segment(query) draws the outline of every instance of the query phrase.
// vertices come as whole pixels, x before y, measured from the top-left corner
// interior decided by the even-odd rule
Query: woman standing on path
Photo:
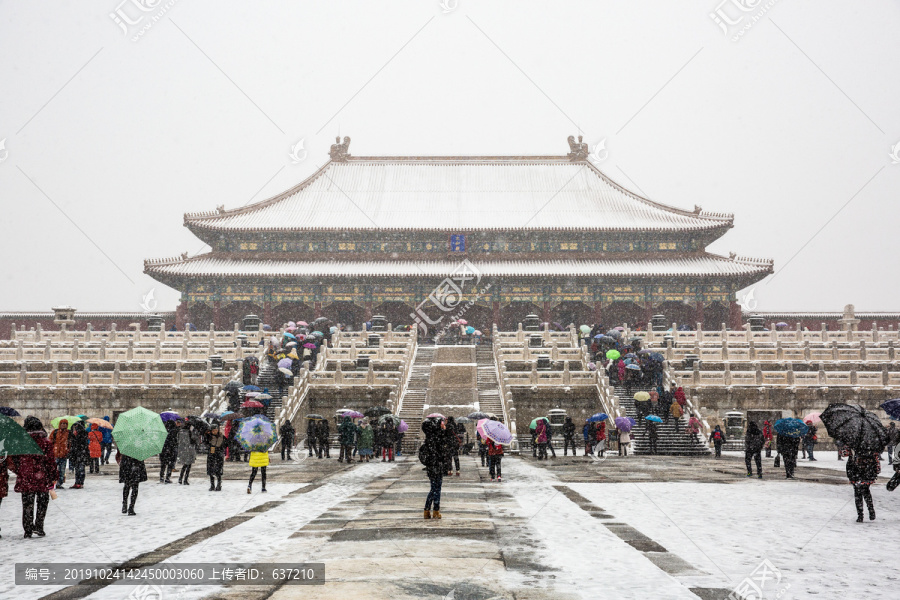
[[[458,429],[454,417],[449,416],[446,421],[446,425],[444,430],[445,436],[447,463],[447,476],[452,476],[454,463],[456,468],[456,476],[459,477],[460,475],[459,450],[461,445],[461,441],[458,434]]]
[[[631,439],[630,431],[619,430],[619,454],[623,457],[628,455],[628,450],[630,445]]]
[[[389,463],[394,461],[394,446],[396,431],[393,420],[389,418],[385,420],[381,428],[382,445],[382,463],[387,459]]]
[[[370,461],[373,455],[374,437],[374,432],[370,425],[368,420],[364,420],[358,435],[357,445],[359,457],[359,462]]]
[[[148,480],[146,468],[144,462],[121,454],[121,452],[117,452],[116,459],[119,464],[119,482],[123,484],[123,496],[122,513],[131,516],[136,516],[134,509],[138,492],[138,488],[140,483]],[[130,505],[129,502],[129,491],[130,493]]]
[[[210,479],[210,486],[209,491],[221,491],[221,483],[224,466],[226,439],[224,435],[220,432],[218,421],[213,421],[206,435],[206,442],[208,446],[207,465],[207,474]]]
[[[351,417],[344,417],[342,422],[338,427],[340,450],[338,462],[343,462],[352,463],[352,452],[357,432],[357,427],[353,423]]]
[[[159,483],[171,484],[171,476],[177,457],[177,438],[178,432],[174,421],[167,421],[165,424],[168,433],[164,443],[163,448],[159,455],[160,463],[160,478]]]
[[[90,473],[99,473],[100,460],[102,452],[102,446],[103,434],[99,431],[99,427],[95,425],[88,425],[89,452]]]
[[[269,463],[268,451],[260,452],[254,451],[250,453],[249,465],[251,468],[251,472],[248,484],[247,492],[249,495],[252,491],[252,485],[258,470],[261,470],[261,481],[262,487],[261,492],[266,493],[266,483],[267,467]]]
[[[547,425],[543,419],[539,419],[536,425],[535,434],[535,440],[538,450],[537,460],[547,460],[547,450],[546,448],[548,440],[546,429]]]
[[[715,454],[715,458],[721,458],[722,447],[725,441],[725,434],[721,430],[719,425],[716,425],[714,429],[711,433],[708,440],[714,444]]]
[[[89,438],[83,423],[77,422],[73,426],[70,436],[69,454],[68,457],[70,466],[74,466],[75,472],[75,482],[70,489],[83,489],[85,478],[85,465],[90,462]]]
[[[14,456],[7,458],[8,467],[17,475],[14,491],[21,494],[22,504],[22,521],[24,532],[24,538],[30,538],[34,535],[45,537],[44,522],[50,498],[49,492],[53,489],[58,473],[53,447],[40,421],[35,416],[27,416],[24,422],[24,428],[39,447],[43,454]]]
[[[596,425],[596,447],[598,451],[601,458],[603,457],[606,449],[606,440],[607,436],[606,431],[606,421],[602,421]]]
[[[854,497],[858,515],[857,523],[863,522],[863,500],[867,506],[870,520],[875,520],[874,505],[869,486],[875,482],[880,471],[880,453],[869,452],[865,453],[854,450],[848,458],[846,468],[847,476],[854,489]]]
[[[430,484],[430,489],[425,502],[424,519],[441,519],[440,500],[445,461],[443,453],[443,431],[446,423],[432,419],[426,419],[422,424],[422,430],[425,435],[425,440],[419,451],[419,460],[424,465]]]
[[[180,426],[177,438],[177,459],[182,465],[179,475],[178,484],[189,485],[189,474],[192,466],[196,458],[196,446],[197,441],[191,428],[187,426]]]
[[[51,432],[49,439],[53,449],[53,455],[57,465],[58,475],[56,479],[56,489],[62,489],[65,482],[66,468],[66,463],[68,459],[69,449],[69,440],[68,421],[65,419],[61,419],[58,424],[58,428]]]

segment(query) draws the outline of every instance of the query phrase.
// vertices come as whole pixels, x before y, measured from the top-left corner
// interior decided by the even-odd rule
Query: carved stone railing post
[[[134,353],[134,339],[130,338],[128,341],[126,353],[126,361],[132,361]]]

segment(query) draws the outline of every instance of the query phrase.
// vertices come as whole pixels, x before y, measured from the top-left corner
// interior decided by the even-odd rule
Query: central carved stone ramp
[[[710,456],[710,449],[702,438],[702,432],[698,436],[700,443],[696,443],[685,433],[688,419],[685,414],[679,421],[677,433],[675,429],[675,419],[670,417],[669,423],[658,423],[657,430],[659,435],[657,445],[657,453],[665,455],[698,456]],[[637,419],[637,413],[635,405],[634,394],[640,391],[649,392],[653,388],[649,386],[632,385],[630,389],[630,396],[623,385],[615,385],[615,392],[619,399],[619,405],[625,408],[627,416]],[[648,429],[644,423],[639,423],[632,429],[633,448],[635,454],[642,455],[650,453]]]
[[[503,408],[494,356],[491,346],[487,345],[476,346],[477,382],[479,410],[483,412],[496,414],[502,421],[503,415]]]
[[[402,452],[408,454],[415,452],[418,447],[421,431],[420,426],[423,416],[423,412],[435,349],[433,346],[424,346],[420,344],[417,347],[414,361],[411,368],[409,382],[400,400],[398,416],[409,424],[410,428],[403,437]]]

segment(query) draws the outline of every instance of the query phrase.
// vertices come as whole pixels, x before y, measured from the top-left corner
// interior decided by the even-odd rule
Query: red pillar
[[[602,321],[602,303],[599,301],[595,301],[593,305],[593,324],[600,324]]]
[[[694,318],[694,322],[690,325],[694,325],[697,323],[703,324],[704,320],[704,303],[701,301],[697,301],[695,305]]]
[[[542,303],[542,321],[549,323],[551,320],[551,309],[549,300]]]
[[[318,302],[314,302],[314,318],[318,318],[323,316],[322,307],[322,303],[317,301]]]
[[[272,303],[269,301],[263,301],[263,323],[274,326],[272,322],[273,318],[272,307]]]
[[[741,308],[737,301],[730,301],[730,326],[732,330],[740,330],[743,325],[743,321]]]
[[[501,320],[500,303],[499,301],[492,301],[492,318],[493,322],[499,329],[501,324]]]
[[[216,330],[222,330],[221,315],[221,301],[215,300],[213,303],[213,323]]]

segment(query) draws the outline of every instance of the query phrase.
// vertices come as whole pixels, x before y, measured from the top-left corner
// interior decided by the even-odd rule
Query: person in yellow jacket
[[[269,462],[268,452],[254,452],[256,451],[250,453],[249,466],[252,468],[247,489],[247,493],[250,494],[253,482],[259,470],[261,470],[262,493],[266,493],[266,473]]]

